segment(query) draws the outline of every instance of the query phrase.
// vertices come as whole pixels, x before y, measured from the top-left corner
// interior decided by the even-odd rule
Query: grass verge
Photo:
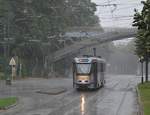
[[[17,102],[17,98],[15,97],[7,97],[9,98],[4,98],[0,99],[0,109],[4,109],[16,103]]]
[[[140,84],[139,83],[138,87],[140,95],[141,100],[143,107],[144,115],[150,115],[150,82],[146,82],[148,83]]]

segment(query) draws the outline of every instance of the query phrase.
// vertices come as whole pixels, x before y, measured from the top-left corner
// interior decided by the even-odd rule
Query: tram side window
[[[97,69],[99,73],[100,71],[101,73],[101,63],[98,63]]]
[[[100,63],[100,72],[104,72],[104,64],[102,63]]]

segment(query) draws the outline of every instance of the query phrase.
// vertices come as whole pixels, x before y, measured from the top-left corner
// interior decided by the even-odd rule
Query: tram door
[[[93,64],[93,69],[92,67],[93,71],[93,76],[90,76],[94,78],[94,86],[97,87],[97,83],[98,77],[97,79],[98,75],[97,72],[98,74],[97,67],[97,63],[95,61]]]

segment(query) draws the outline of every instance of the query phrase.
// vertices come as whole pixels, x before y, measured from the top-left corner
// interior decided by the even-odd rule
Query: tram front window
[[[90,73],[91,65],[92,64],[78,64],[76,65],[77,69],[77,73],[80,74],[89,74]]]

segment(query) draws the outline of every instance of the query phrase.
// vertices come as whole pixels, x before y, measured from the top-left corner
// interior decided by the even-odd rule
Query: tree
[[[65,33],[65,29],[64,28],[75,26],[93,26],[99,23],[98,17],[94,15],[95,10],[96,12],[96,5],[89,0],[60,0],[33,0],[23,0],[23,2],[19,0],[14,0],[10,2],[10,3],[12,7],[12,11],[14,12],[15,16],[13,21],[16,28],[20,34],[19,36],[23,37],[26,36],[30,36],[30,38],[34,39],[49,40],[47,36],[54,36],[59,37],[60,35]]]
[[[148,1],[142,1],[142,3],[144,6],[141,13],[140,13],[136,10],[135,9],[134,19],[133,26],[139,27],[138,28],[137,38],[135,42],[136,44],[136,54],[140,57],[144,57],[144,58],[146,62],[146,81],[148,81],[148,63],[149,59],[148,59],[150,56],[150,0],[146,0]]]
[[[94,12],[96,11],[96,5],[89,0],[20,0],[0,0],[0,33],[1,41],[5,39],[2,38],[13,38],[13,42],[10,44],[9,48],[10,54],[8,55],[19,55],[22,60],[26,60],[22,63],[26,63],[26,65],[31,62],[35,63],[35,58],[39,61],[41,66],[45,65],[43,61],[40,62],[40,60],[44,60],[43,58],[47,56],[49,54],[54,52],[60,48],[64,47],[63,46],[59,41],[65,33],[67,29],[64,28],[66,28],[74,26],[93,26],[97,25],[100,26],[98,17],[96,16]],[[29,51],[31,54],[33,55],[29,55]],[[69,45],[69,42],[65,42],[68,43]]]
[[[67,18],[67,23],[71,26],[91,26],[100,25],[98,24],[99,22],[99,18],[94,14],[96,10],[96,4],[91,2],[91,0],[68,0],[67,7],[65,11],[66,13],[64,14],[67,14],[68,20]]]

